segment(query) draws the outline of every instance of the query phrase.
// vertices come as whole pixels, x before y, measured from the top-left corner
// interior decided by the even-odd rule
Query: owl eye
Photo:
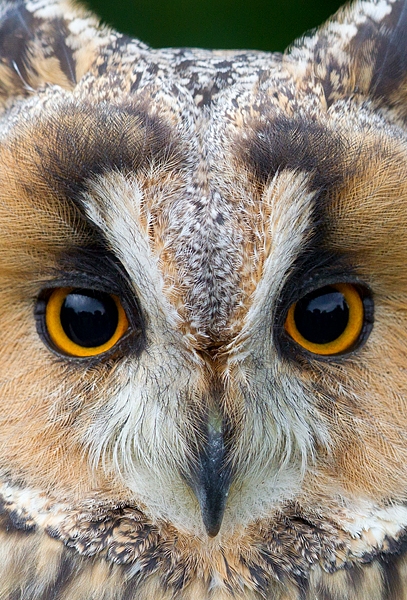
[[[49,297],[45,309],[45,324],[48,335],[56,349],[67,355],[78,357],[88,357],[98,355],[107,351],[113,347],[125,333],[129,325],[125,312],[117,296],[104,292],[89,289],[73,288],[56,288]]]
[[[334,355],[343,353],[353,348],[361,335],[364,322],[364,305],[361,295],[353,285],[345,283],[339,283],[322,287],[307,294],[289,308],[285,324],[285,329],[295,342],[310,352],[321,355]]]

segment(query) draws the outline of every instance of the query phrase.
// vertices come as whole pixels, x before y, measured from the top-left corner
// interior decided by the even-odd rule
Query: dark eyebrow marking
[[[62,199],[71,199],[83,213],[81,195],[87,188],[88,182],[96,176],[113,171],[119,171],[125,175],[145,170],[154,162],[165,166],[171,164],[171,169],[183,168],[180,147],[168,124],[151,114],[142,107],[120,106],[104,103],[93,105],[82,101],[80,106],[73,101],[69,101],[47,118],[40,121],[34,134],[37,168],[44,184]]]
[[[342,136],[321,124],[311,121],[307,122],[282,115],[272,119],[268,125],[254,126],[251,135],[243,141],[239,140],[240,156],[254,173],[261,183],[266,184],[277,172],[287,169],[295,171],[304,171],[310,175],[309,180],[310,190],[318,190],[330,188],[343,180],[345,171],[349,176],[348,145]]]

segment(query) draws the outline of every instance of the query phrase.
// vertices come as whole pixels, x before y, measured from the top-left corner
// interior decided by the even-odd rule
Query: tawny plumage
[[[66,0],[1,0],[0,5],[0,438],[0,600],[407,600],[407,0],[360,0],[341,10],[324,26],[298,41],[284,54],[186,49],[156,50],[100,25],[94,16]]]

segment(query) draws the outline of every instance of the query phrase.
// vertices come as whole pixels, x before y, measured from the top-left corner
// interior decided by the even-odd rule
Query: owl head
[[[403,553],[407,523],[407,2],[403,0],[360,0],[339,11],[332,19],[281,54],[183,49],[155,50],[99,24],[94,16],[65,0],[0,0],[0,434],[0,598],[18,600],[137,600],[314,599],[395,599],[407,568]]]

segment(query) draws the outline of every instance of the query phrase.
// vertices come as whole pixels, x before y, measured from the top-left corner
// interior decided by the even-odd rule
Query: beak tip
[[[220,530],[222,522],[223,516],[223,509],[221,514],[217,516],[212,514],[205,513],[205,511],[202,511],[202,518],[205,529],[208,537],[213,538],[217,536]]]
[[[216,537],[218,534],[220,529],[220,525],[215,528],[211,529],[206,528],[206,530],[208,537],[212,538],[212,539]]]
[[[227,496],[227,493],[222,493],[212,491],[212,494],[203,494],[204,498],[200,497],[201,502],[199,502],[201,510],[202,519],[208,536],[211,538],[217,537],[221,527],[224,515]]]

